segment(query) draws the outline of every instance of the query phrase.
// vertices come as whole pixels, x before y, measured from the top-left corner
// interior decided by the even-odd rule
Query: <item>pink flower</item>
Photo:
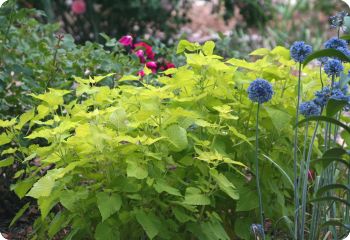
[[[79,14],[77,15],[85,13],[86,9],[86,4],[84,0],[74,0],[71,6],[71,9],[74,14]]]
[[[125,46],[132,46],[133,42],[133,37],[131,35],[128,35],[124,36],[119,39],[119,43],[120,43]]]
[[[144,51],[140,49],[136,51],[135,54],[139,59],[141,63],[145,63]]]
[[[138,73],[138,74],[140,77],[144,77],[145,75],[144,70],[140,70]]]
[[[144,42],[139,42],[139,43],[134,44],[135,48],[140,48],[144,50],[145,50],[146,55],[149,60],[154,60],[155,54],[153,51],[151,46]]]
[[[146,63],[146,67],[152,70],[152,73],[156,73],[157,69],[157,63],[153,61],[148,62]]]

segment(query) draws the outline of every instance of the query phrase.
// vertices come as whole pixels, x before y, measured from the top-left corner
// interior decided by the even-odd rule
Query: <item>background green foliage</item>
[[[86,0],[87,8],[87,13],[78,16],[74,16],[65,1],[56,1],[46,0],[36,1],[30,0],[21,5],[27,7],[29,5],[39,9],[45,10],[50,21],[55,21],[60,20],[65,24],[61,27],[67,32],[73,35],[78,42],[84,42],[87,40],[92,40],[97,41],[102,40],[98,34],[102,32],[110,36],[120,36],[133,33],[137,36],[142,36],[147,33],[165,32],[166,39],[173,37],[181,26],[189,20],[187,12],[192,5],[194,1],[184,0],[166,0],[162,1],[158,0],[153,1],[139,0],[126,1],[124,0],[116,0],[112,1],[106,0]],[[223,13],[222,17],[227,21],[234,16],[235,8],[239,8],[240,13],[248,27],[257,26],[263,26],[273,14],[270,0],[263,3],[253,0],[240,0],[236,1],[228,0],[221,0],[212,7],[213,14],[219,14]]]

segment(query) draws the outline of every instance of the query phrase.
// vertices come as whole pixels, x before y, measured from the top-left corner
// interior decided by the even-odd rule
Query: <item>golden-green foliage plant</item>
[[[187,63],[183,66],[167,70],[164,74],[157,77],[149,75],[154,80],[146,82],[134,76],[123,76],[113,87],[98,85],[107,75],[86,79],[75,77],[75,90],[48,89],[47,93],[30,95],[40,103],[19,117],[0,122],[3,132],[0,136],[0,143],[6,150],[2,152],[1,168],[19,162],[23,167],[15,176],[18,182],[11,187],[20,198],[31,197],[37,201],[41,215],[35,222],[33,239],[51,239],[63,229],[68,233],[64,239],[167,239],[250,239],[249,227],[259,219],[258,200],[254,178],[255,106],[247,97],[247,87],[255,78],[263,78],[272,83],[275,93],[271,101],[261,106],[259,120],[259,156],[260,178],[265,217],[276,223],[281,216],[293,216],[293,155],[292,150],[297,76],[294,62],[290,59],[289,50],[279,46],[272,50],[258,49],[252,53],[253,62],[236,59],[224,60],[221,56],[213,55],[214,43],[209,41],[202,45],[181,41],[176,52],[186,55]],[[302,96],[307,98],[320,88],[319,72],[306,66],[302,80]],[[313,150],[313,156],[319,155],[322,136],[320,129]],[[289,225],[279,224],[281,230],[287,233]],[[302,126],[299,133],[300,141],[304,138]],[[67,94],[74,96],[74,100],[66,99]],[[133,80],[139,84],[130,84]]]

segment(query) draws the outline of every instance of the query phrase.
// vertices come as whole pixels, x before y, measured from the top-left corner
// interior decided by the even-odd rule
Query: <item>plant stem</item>
[[[262,202],[262,198],[260,185],[259,172],[259,162],[258,158],[259,144],[258,140],[259,134],[259,120],[260,102],[257,107],[256,122],[256,136],[255,155],[255,165],[256,173],[255,171],[256,178],[257,190],[258,194],[259,204],[260,222],[262,227],[264,230],[264,215]],[[265,239],[265,236],[263,232],[263,239]]]
[[[319,124],[319,121],[317,121],[315,129],[310,143],[307,157],[305,169],[303,173],[303,181],[302,192],[302,196],[301,209],[302,207],[301,216],[301,227],[302,231],[301,232],[301,236],[300,240],[304,240],[305,220],[306,203],[307,193],[308,173],[310,166],[311,157],[313,148],[313,146],[316,136]]]
[[[294,238],[299,240],[298,236],[299,230],[299,201],[297,185],[298,185],[297,180],[298,179],[297,172],[297,147],[298,133],[298,129],[299,128],[295,127],[294,136],[293,164],[294,180],[294,193],[295,213],[295,229]],[[299,63],[298,85],[298,93],[296,111],[296,118],[295,125],[296,127],[299,119],[299,109],[301,97],[301,63]]]

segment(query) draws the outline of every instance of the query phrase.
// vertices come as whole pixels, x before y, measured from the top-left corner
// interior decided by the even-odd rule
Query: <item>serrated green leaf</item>
[[[35,183],[31,189],[26,195],[37,199],[41,197],[46,197],[50,195],[53,188],[55,184],[55,180],[53,176],[49,175],[45,175],[45,176],[41,178]]]
[[[120,239],[119,233],[116,227],[112,226],[107,222],[102,222],[98,224],[95,230],[95,235],[94,233],[95,240],[116,240]]]
[[[165,132],[165,136],[167,137],[173,148],[171,149],[178,152],[184,150],[188,145],[187,133],[186,130],[178,125],[174,124],[166,128]]]
[[[118,211],[119,211],[122,205],[122,200],[120,195],[116,193],[112,193],[100,192],[97,194],[96,195],[97,201],[97,205],[100,211],[102,218],[102,222],[109,218],[112,215]]]
[[[138,222],[143,228],[149,238],[152,239],[157,236],[159,232],[159,228],[158,227],[160,224],[160,220],[153,214],[147,214],[143,211],[141,210],[139,210],[135,212],[135,216]]]
[[[145,179],[148,175],[148,171],[145,165],[135,160],[136,161],[130,160],[128,160],[127,163],[127,176],[130,177],[134,177],[138,179]]]
[[[239,194],[236,188],[235,187],[223,174],[217,172],[219,171],[216,170],[211,168],[210,173],[213,178],[217,183],[218,184],[220,189],[223,191],[233,199],[235,200],[239,199]]]
[[[171,186],[163,180],[158,180],[154,185],[155,190],[159,193],[165,192],[171,195],[178,196],[182,196],[179,190]]]

